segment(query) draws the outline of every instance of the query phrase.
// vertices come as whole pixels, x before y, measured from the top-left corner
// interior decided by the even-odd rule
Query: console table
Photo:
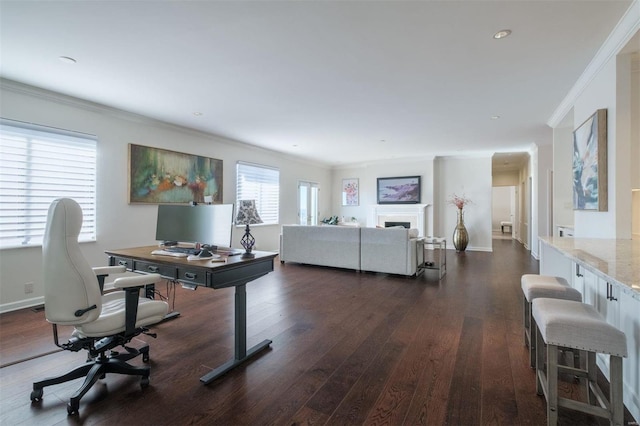
[[[218,289],[235,286],[235,334],[234,357],[227,362],[200,378],[201,383],[208,384],[235,367],[246,361],[270,345],[272,341],[267,339],[247,350],[246,343],[246,284],[273,271],[273,260],[278,254],[274,253],[254,251],[255,258],[249,259],[243,259],[239,256],[230,256],[224,255],[214,261],[210,259],[190,261],[186,258],[156,255],[150,253],[158,247],[153,246],[141,247],[106,251],[111,266],[120,265],[124,266],[130,271],[142,273],[158,273],[164,278],[186,284]]]
[[[433,269],[438,271],[438,275],[439,281],[446,273],[446,239],[442,237],[426,237],[418,241],[419,246],[421,244],[424,255],[423,257],[424,261],[423,265],[423,269]],[[432,246],[434,254],[434,262],[428,261],[426,256],[427,246]]]

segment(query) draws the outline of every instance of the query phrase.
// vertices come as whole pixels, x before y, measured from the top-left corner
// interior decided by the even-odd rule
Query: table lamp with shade
[[[251,252],[255,243],[255,239],[250,232],[250,225],[263,223],[259,215],[255,204],[255,200],[239,200],[237,204],[237,208],[236,225],[246,225],[244,236],[241,239],[241,244],[245,250],[245,253],[243,253],[242,258],[253,258],[256,256]]]

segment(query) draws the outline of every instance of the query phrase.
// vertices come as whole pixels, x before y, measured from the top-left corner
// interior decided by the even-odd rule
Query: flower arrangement
[[[458,209],[462,210],[466,204],[471,204],[472,202],[471,200],[467,198],[464,194],[461,196],[459,196],[455,194],[454,193],[448,201],[448,203],[453,205],[457,207]]]

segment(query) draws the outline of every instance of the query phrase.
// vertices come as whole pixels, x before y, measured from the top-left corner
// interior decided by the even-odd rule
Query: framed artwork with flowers
[[[148,203],[155,204],[196,202],[202,204],[205,200],[205,195],[214,204],[222,204],[223,174],[223,160],[166,150],[152,147],[129,144],[129,203]]]
[[[348,178],[342,180],[342,206],[359,206],[359,182],[358,178]]]

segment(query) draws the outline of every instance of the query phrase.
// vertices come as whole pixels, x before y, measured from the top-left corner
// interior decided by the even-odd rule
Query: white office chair
[[[148,387],[150,370],[148,366],[136,367],[125,362],[141,354],[144,362],[149,362],[149,349],[147,345],[137,349],[125,346],[133,337],[143,333],[153,336],[145,327],[160,322],[168,312],[167,302],[138,297],[141,287],[160,281],[160,275],[154,274],[119,278],[114,281],[115,287],[123,290],[102,295],[96,271],[102,275],[102,282],[106,273],[125,272],[124,267],[104,267],[92,269],[81,254],[78,238],[82,223],[82,209],[73,199],[58,199],[53,202],[49,209],[43,244],[43,264],[45,299],[45,317],[53,325],[54,344],[63,349],[76,352],[84,349],[88,351],[87,363],[61,376],[47,379],[34,383],[30,401],[35,402],[41,401],[44,387],[87,376],[80,389],[70,398],[67,408],[68,414],[78,414],[80,400],[92,386],[107,373],[115,373],[141,376],[141,388]],[[57,325],[69,325],[75,328],[68,342],[61,345],[58,340]],[[112,349],[121,346],[126,351],[119,354]]]

